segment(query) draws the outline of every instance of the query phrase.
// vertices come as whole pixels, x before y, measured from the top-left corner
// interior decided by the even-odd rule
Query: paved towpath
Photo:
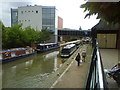
[[[89,68],[90,62],[90,56],[91,58],[90,51],[91,49],[89,45],[84,45],[83,47],[79,49],[79,50],[76,54],[77,56],[77,53],[82,51],[84,49],[88,50],[87,51],[87,53],[86,62],[83,62],[78,68],[77,63],[74,59],[72,62],[69,68],[67,68],[66,72],[60,77],[62,78],[60,78],[56,81],[52,87],[53,88],[85,88],[86,80],[87,80],[87,76]]]

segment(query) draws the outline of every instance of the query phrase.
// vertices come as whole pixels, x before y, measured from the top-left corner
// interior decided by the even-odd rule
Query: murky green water
[[[45,78],[49,76],[50,74],[55,72],[62,64],[62,58],[59,57],[59,50],[54,50],[56,51],[51,51],[47,52],[34,55],[21,59],[2,65],[2,88],[34,88],[38,86],[39,84],[43,82]]]

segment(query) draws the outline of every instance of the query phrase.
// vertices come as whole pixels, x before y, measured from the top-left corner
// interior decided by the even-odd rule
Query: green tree
[[[5,27],[3,23],[2,22],[1,20],[0,23],[0,29],[2,32],[0,36],[2,36],[2,48],[6,49],[7,45],[8,37],[8,33],[9,27]]]
[[[52,36],[51,32],[46,29],[42,29],[40,33],[40,42],[44,42],[50,39],[51,34]]]
[[[88,12],[85,17],[85,18],[89,16],[90,17],[92,15],[96,15],[97,13],[97,19],[101,19],[109,23],[120,23],[120,9],[119,11],[120,7],[120,2],[86,2],[85,4],[81,5],[82,6],[80,7],[85,9],[84,12],[88,11]]]
[[[23,47],[28,46],[26,45],[32,46],[32,44],[39,43],[50,39],[50,32],[45,29],[40,30],[42,31],[37,31],[29,26],[24,29],[22,29],[22,24],[18,25],[15,25],[11,27],[5,27],[2,22],[0,22],[2,30],[2,45],[3,49],[14,48],[19,47]]]
[[[7,35],[8,33],[7,44],[8,49],[9,48],[22,47],[24,46],[24,41],[23,43],[24,40],[23,39],[24,35],[23,37],[23,31],[21,27],[23,25],[15,25],[10,28],[8,30]]]

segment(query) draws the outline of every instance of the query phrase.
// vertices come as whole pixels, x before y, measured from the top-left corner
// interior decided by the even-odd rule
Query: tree
[[[113,24],[118,23],[120,23],[120,9],[119,11],[120,7],[120,2],[86,2],[85,4],[81,5],[82,6],[80,7],[85,9],[84,12],[88,11],[88,12],[85,17],[85,18],[89,16],[90,18],[91,15],[95,15],[98,14],[97,19],[103,19],[103,20],[108,22],[109,23],[115,23]]]
[[[46,29],[42,29],[40,33],[40,41],[43,42],[44,42],[50,39],[51,32]]]
[[[24,39],[23,36],[24,38],[23,33],[23,31],[21,27],[23,25],[15,25],[10,28],[8,28],[7,35],[8,35],[7,42],[6,41],[7,45],[8,48],[23,47],[24,45],[24,41],[23,43]]]
[[[34,30],[34,29],[29,26],[25,28],[24,31],[24,32],[26,36],[26,42],[29,46],[32,42],[34,43],[38,40],[39,36],[39,32]]]
[[[2,48],[5,49],[20,47],[25,47],[29,45],[30,46],[35,45],[33,44],[43,42],[50,39],[50,32],[45,29],[40,30],[42,31],[37,31],[29,26],[24,29],[22,29],[22,24],[18,25],[15,25],[11,27],[5,27],[1,21],[0,22],[1,27],[0,28],[2,28]]]
[[[2,35],[0,32],[1,35],[0,36],[2,36],[2,42],[3,40],[2,47],[4,47],[6,46],[6,43],[5,43],[7,40],[7,31],[3,23],[2,22],[1,20],[0,23],[0,29],[2,33]]]

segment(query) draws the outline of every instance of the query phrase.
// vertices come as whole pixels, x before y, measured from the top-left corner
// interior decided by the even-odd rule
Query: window
[[[21,20],[18,21],[21,22]]]
[[[45,25],[55,25],[55,20],[53,19],[42,19],[42,24]]]
[[[55,8],[51,8],[51,13],[55,13]]]
[[[20,12],[23,14],[23,11]]]
[[[16,11],[15,16],[17,17],[18,16]]]
[[[45,13],[55,13],[55,8],[42,8],[42,12]]]
[[[35,12],[38,13],[38,11]]]
[[[34,12],[33,10],[32,12]]]
[[[30,12],[29,10],[28,12]]]

